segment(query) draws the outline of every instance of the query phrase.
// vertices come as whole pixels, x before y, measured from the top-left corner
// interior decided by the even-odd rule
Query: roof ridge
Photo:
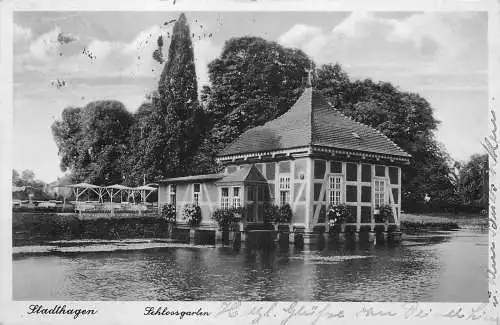
[[[309,112],[308,113],[308,121],[310,126],[308,129],[308,136],[307,143],[310,147],[312,145],[313,139],[313,126],[314,128],[313,119],[313,96],[314,90],[311,85],[311,87],[310,88],[306,88],[304,91],[304,92],[309,89],[310,91],[310,104],[308,108]]]

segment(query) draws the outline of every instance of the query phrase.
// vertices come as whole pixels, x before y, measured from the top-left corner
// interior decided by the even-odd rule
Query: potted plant
[[[279,207],[276,205],[268,203],[264,203],[263,214],[264,223],[268,223],[279,222],[280,218]]]
[[[344,204],[341,204],[337,205],[331,205],[327,215],[329,220],[330,226],[331,227],[332,227],[339,224],[341,227],[341,232],[345,232],[346,225],[345,224],[348,218],[351,216],[349,208],[345,205]]]
[[[176,222],[176,210],[174,205],[170,204],[163,204],[160,210],[160,217],[164,219],[167,222],[168,226],[168,232],[170,236],[172,233],[173,227],[175,226]]]
[[[388,224],[390,219],[394,217],[393,209],[392,209],[391,205],[387,204],[386,204],[378,207],[379,213],[379,219],[385,224],[384,227],[386,232],[388,229]]]
[[[279,215],[278,223],[284,223],[288,224],[291,222],[292,216],[292,210],[289,204],[287,203],[279,207],[278,215]]]
[[[218,209],[213,212],[212,217],[215,221],[216,220],[219,226],[220,230],[228,230],[230,226],[233,222],[235,218],[234,212],[230,209]]]
[[[198,227],[201,222],[202,217],[201,214],[201,210],[199,206],[193,204],[189,204],[184,207],[183,216],[184,219],[190,227]]]
[[[235,222],[242,219],[243,212],[243,208],[241,207],[235,207],[230,209],[231,211]]]

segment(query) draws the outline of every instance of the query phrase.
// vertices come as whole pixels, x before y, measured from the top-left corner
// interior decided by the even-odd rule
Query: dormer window
[[[352,132],[352,136],[357,139],[361,139],[361,138],[358,133],[354,132]]]

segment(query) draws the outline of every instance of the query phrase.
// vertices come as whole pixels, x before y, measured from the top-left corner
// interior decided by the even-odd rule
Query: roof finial
[[[310,62],[310,68],[308,69],[306,69],[307,75],[308,73],[307,79],[306,88],[311,88],[312,86],[312,74],[314,70],[313,67],[312,59]]]

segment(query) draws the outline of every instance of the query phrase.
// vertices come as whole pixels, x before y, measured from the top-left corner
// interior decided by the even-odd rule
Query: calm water
[[[15,256],[13,263],[13,294],[15,300],[260,300],[283,301],[295,300],[308,301],[433,301],[474,302],[487,301],[487,277],[488,239],[487,232],[460,231],[456,232],[437,232],[419,236],[405,235],[402,244],[392,247],[379,245],[372,248],[330,248],[326,250],[297,250],[292,247],[278,248],[271,252],[253,251],[243,248],[238,253],[227,247],[186,247],[181,245],[136,251],[94,252],[47,255]]]

